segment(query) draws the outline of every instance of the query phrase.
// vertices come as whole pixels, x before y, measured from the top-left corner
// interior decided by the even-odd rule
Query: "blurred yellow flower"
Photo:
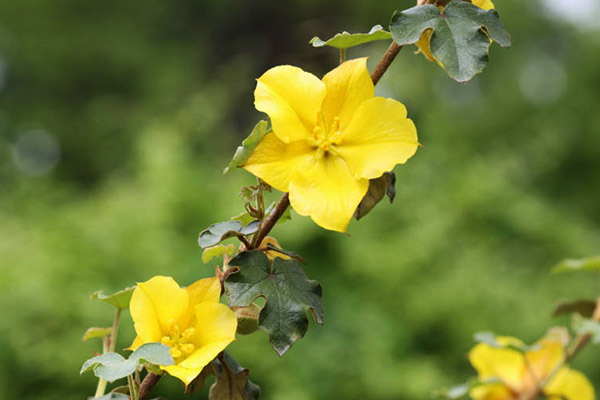
[[[482,381],[496,380],[495,383],[483,384],[472,389],[469,394],[473,400],[510,400],[529,399],[543,385],[543,394],[550,400],[595,400],[594,388],[582,373],[561,365],[565,360],[565,354],[562,342],[549,336],[538,341],[535,349],[522,353],[512,348],[496,348],[484,343],[477,344],[469,353],[469,360],[478,373],[478,378]],[[522,342],[516,338],[508,337],[498,337],[497,341],[503,345],[522,346]]]
[[[280,191],[289,192],[291,206],[300,214],[310,217],[319,225],[327,229],[344,232],[358,205],[366,193],[371,179],[377,178],[397,164],[403,163],[415,153],[418,146],[416,128],[407,115],[406,108],[398,101],[374,96],[374,87],[366,66],[366,57],[345,62],[330,72],[321,80],[297,67],[281,66],[270,69],[258,79],[255,95],[255,107],[270,117],[273,131],[266,135],[243,167]]]
[[[434,58],[430,48],[430,41],[432,33],[432,29],[428,29],[423,32],[419,40],[415,44],[417,45],[418,49],[417,53],[422,53],[428,60],[432,62],[436,62],[435,58]],[[472,4],[484,10],[494,9],[494,3],[490,0],[472,0]],[[443,11],[444,7],[439,5],[439,9]],[[443,66],[439,61],[438,64],[443,67]]]
[[[218,278],[202,279],[185,288],[181,288],[171,277],[157,276],[145,282],[137,284],[130,301],[130,310],[137,336],[130,348],[134,350],[145,343],[160,342],[170,347],[170,351],[175,361],[174,365],[160,368],[183,381],[186,386],[201,372],[203,368],[231,343],[235,338],[237,319],[234,312],[224,305],[219,303],[221,289]]]

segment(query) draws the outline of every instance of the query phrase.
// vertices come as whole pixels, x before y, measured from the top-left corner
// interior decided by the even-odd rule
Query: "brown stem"
[[[241,236],[237,236],[238,239],[243,243],[247,250],[248,249],[252,249],[253,246],[252,245],[246,238],[247,237]]]
[[[375,86],[394,60],[397,55],[402,48],[403,47],[393,42],[392,42],[384,54],[371,75],[372,82]]]
[[[285,193],[277,203],[272,211],[269,215],[263,222],[253,241],[254,246],[259,246],[262,241],[269,233],[272,229],[276,223],[286,210],[290,204],[289,199],[289,194]]]
[[[153,388],[157,383],[160,379],[162,375],[158,375],[151,372],[148,372],[141,384],[138,399],[143,400],[148,396]]]

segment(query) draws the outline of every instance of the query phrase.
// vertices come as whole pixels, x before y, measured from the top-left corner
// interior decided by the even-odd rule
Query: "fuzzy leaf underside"
[[[201,248],[205,249],[214,246],[223,241],[232,237],[239,236],[248,236],[258,231],[261,221],[254,221],[243,227],[241,221],[233,220],[235,221],[230,221],[213,224],[199,234],[198,243]]]
[[[130,355],[129,359],[125,359],[124,357],[117,353],[112,352],[93,357],[85,362],[80,370],[80,374],[92,370],[97,377],[102,378],[109,382],[113,382],[118,379],[120,379],[132,374],[140,363],[148,363],[165,366],[175,364],[170,352],[169,347],[159,343],[148,343],[141,346]]]
[[[505,29],[496,10],[484,10],[468,2],[460,1],[451,1],[442,12],[435,5],[421,5],[399,12],[394,13],[390,25],[390,30],[394,41],[400,45],[415,44],[420,38],[424,31],[431,30],[430,47],[433,56],[443,67],[452,78],[460,82],[468,81],[475,75],[483,71],[488,62],[488,54],[490,43],[490,39],[496,42],[502,47],[508,47],[512,44],[510,35]]]
[[[304,336],[308,328],[309,322],[307,314],[310,310],[315,321],[319,324],[323,324],[322,287],[317,281],[308,279],[298,260],[294,259],[286,260],[276,257],[272,266],[266,255],[260,251],[247,251],[240,254],[230,261],[229,265],[238,267],[239,271],[229,276],[225,283],[225,287],[230,306],[249,306],[257,297],[263,297],[267,300],[259,316],[259,328],[268,334],[270,343],[276,352],[281,356],[300,338]]]

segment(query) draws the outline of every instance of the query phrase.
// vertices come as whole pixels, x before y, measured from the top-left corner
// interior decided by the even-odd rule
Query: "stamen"
[[[178,347],[172,347],[170,350],[170,352],[173,358],[176,359],[182,356],[182,353]]]

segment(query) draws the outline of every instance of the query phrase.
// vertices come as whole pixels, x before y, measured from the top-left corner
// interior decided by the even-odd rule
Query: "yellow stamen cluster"
[[[317,113],[317,123],[313,130],[313,140],[311,144],[317,148],[317,151],[316,155],[317,159],[321,158],[327,151],[337,155],[337,153],[334,146],[342,144],[343,140],[342,134],[340,130],[340,117],[335,117],[329,130],[324,129],[324,125],[322,113]]]
[[[194,352],[195,348],[194,344],[190,343],[189,340],[196,332],[195,328],[191,327],[181,331],[179,325],[174,321],[170,321],[169,328],[169,334],[161,338],[161,343],[170,347],[170,352],[173,358],[176,360],[183,357],[187,357]]]

